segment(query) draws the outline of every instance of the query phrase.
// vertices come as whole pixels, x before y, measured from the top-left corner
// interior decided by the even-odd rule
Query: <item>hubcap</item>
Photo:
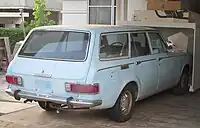
[[[121,111],[124,115],[128,115],[130,112],[132,107],[133,99],[132,93],[129,91],[125,91],[121,97],[120,103],[120,107]]]

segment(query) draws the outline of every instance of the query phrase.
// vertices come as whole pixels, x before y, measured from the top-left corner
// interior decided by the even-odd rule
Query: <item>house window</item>
[[[0,24],[0,28],[5,28],[5,24]]]
[[[116,0],[89,0],[89,23],[92,24],[115,24],[116,18]]]
[[[20,28],[20,24],[16,24],[16,28]]]

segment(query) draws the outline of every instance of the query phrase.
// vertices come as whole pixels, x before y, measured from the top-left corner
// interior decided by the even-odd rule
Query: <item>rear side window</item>
[[[139,56],[141,56],[150,55],[151,53],[149,45],[148,40],[145,33],[131,33],[131,45],[132,57]]]
[[[113,34],[105,34],[101,35],[100,50],[100,59],[116,58],[121,57],[128,56],[129,50],[129,45],[128,34],[126,33],[113,33],[115,34],[111,33]]]
[[[26,56],[34,58],[53,59],[74,60],[81,61],[85,59],[87,54],[87,48],[89,44],[89,33],[80,32],[64,31],[34,31],[30,36],[23,47],[22,48],[19,54],[19,55],[24,56]]]
[[[164,41],[163,40],[159,34],[160,33],[149,32],[150,44],[151,42],[152,49],[154,54],[159,53],[164,53],[165,51],[164,45]]]

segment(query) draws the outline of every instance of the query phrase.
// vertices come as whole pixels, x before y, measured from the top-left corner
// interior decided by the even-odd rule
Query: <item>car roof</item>
[[[144,31],[149,30],[157,30],[152,28],[146,27],[137,26],[131,25],[95,25],[97,24],[93,25],[92,24],[88,25],[60,25],[46,26],[38,27],[33,30],[62,30],[60,31],[65,30],[71,30],[88,31],[98,32],[101,33],[108,32],[125,31],[141,31],[146,30]]]

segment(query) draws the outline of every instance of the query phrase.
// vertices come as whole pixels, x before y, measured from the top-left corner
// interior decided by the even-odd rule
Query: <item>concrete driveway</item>
[[[25,104],[21,102],[17,101],[12,97],[10,97],[7,93],[6,95],[5,90],[7,87],[7,83],[6,85],[5,77],[1,75],[0,76],[0,115],[2,115],[12,113],[18,111],[19,111],[35,106],[35,104]]]
[[[1,116],[0,117],[0,127],[9,128],[27,128],[25,127],[32,128],[107,128],[105,127],[114,128],[200,128],[200,94],[199,92],[195,94],[191,95],[182,96],[180,97],[171,95],[165,92],[149,98],[145,100],[138,102],[131,120],[123,124],[119,124],[111,121],[107,118],[106,114],[102,111],[86,111],[84,110],[63,112],[59,114],[57,114],[54,112],[49,113],[42,110],[38,107],[36,107],[17,112]]]

